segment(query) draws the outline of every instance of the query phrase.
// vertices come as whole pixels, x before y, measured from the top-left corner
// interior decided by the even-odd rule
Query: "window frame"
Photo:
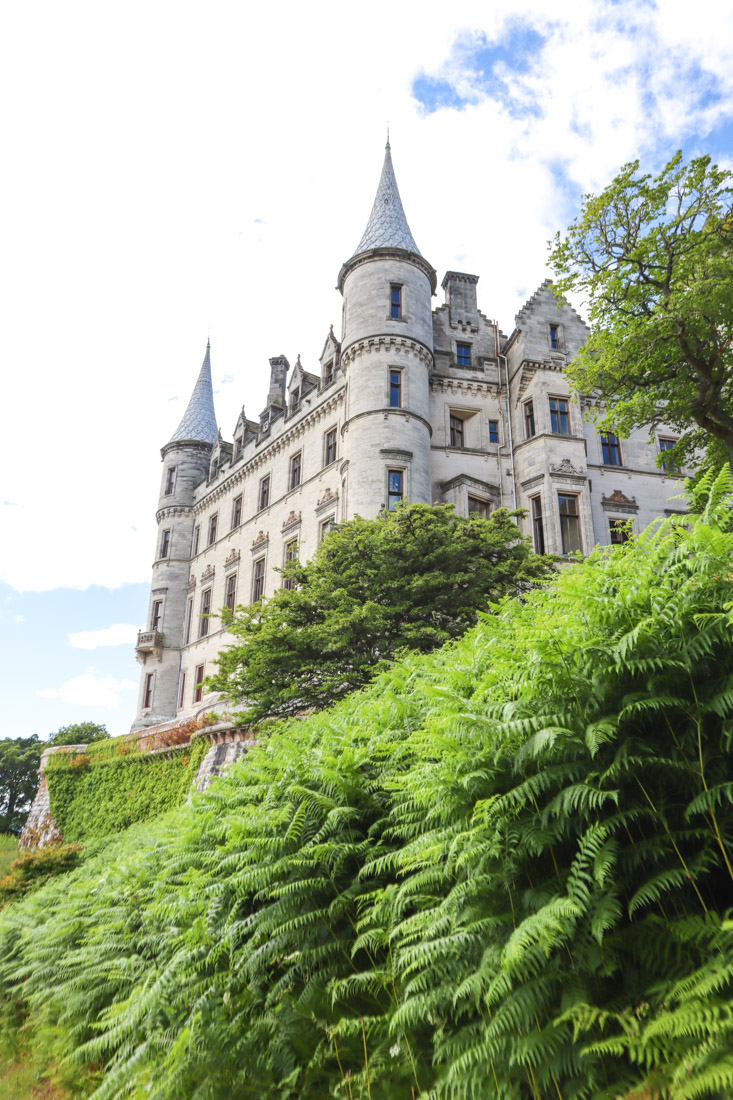
[[[184,636],[184,645],[189,644],[191,637],[193,613],[194,601],[194,597],[190,596],[187,602],[185,631]]]
[[[251,603],[255,604],[259,602],[264,598],[265,584],[265,565],[266,559],[264,555],[253,561],[252,588],[252,596]]]
[[[258,513],[270,506],[270,499],[271,475],[268,473],[260,479],[258,491]]]
[[[570,411],[570,403],[567,397],[552,395],[548,395],[548,400],[550,415],[550,428],[551,434],[555,435],[568,436],[572,434],[571,430]],[[553,403],[561,404],[565,406],[564,410],[560,408],[553,409]],[[566,431],[561,426],[564,421]]]
[[[238,573],[236,571],[227,575],[225,579],[225,583],[224,606],[228,608],[233,613],[236,606],[236,594]]]
[[[406,496],[405,489],[405,469],[397,467],[389,467],[386,471],[386,511],[394,511],[398,505],[404,501]],[[399,493],[391,489],[391,482],[392,474],[399,478],[399,482],[400,486]]]
[[[333,358],[324,365],[324,379],[323,383],[325,388],[333,382],[335,370],[334,360]]]
[[[217,541],[218,525],[218,512],[216,512],[211,516],[209,518],[207,532],[207,548],[213,545]]]
[[[608,525],[609,529],[610,545],[624,545],[630,541],[631,533],[627,525],[632,517],[609,517]],[[621,537],[614,537],[614,535],[621,535]]]
[[[390,307],[389,316],[389,320],[404,320],[404,299],[403,295],[404,285],[391,283],[390,286],[390,296],[389,303]]]
[[[583,553],[583,548],[581,526],[580,501],[579,493],[557,492],[558,505],[558,513],[560,524],[560,532],[561,552],[564,557],[576,553]],[[563,525],[563,519],[570,519],[575,521],[575,529],[577,537],[577,547],[566,546],[565,530],[571,531],[568,524]],[[576,509],[575,513],[563,512],[560,503],[563,500],[573,501]],[[572,540],[568,538],[569,544]]]
[[[472,366],[472,344],[461,341],[456,343],[456,366],[466,368]]]
[[[191,556],[194,557],[198,555],[199,551],[200,539],[201,525],[197,524],[194,528],[192,542],[192,551]]]
[[[152,701],[153,699],[155,672],[151,672],[146,674],[144,689],[143,710],[152,709]]]
[[[399,368],[395,368],[389,367],[389,408],[403,408],[403,370]]]
[[[159,631],[163,615],[163,599],[152,601],[151,614],[151,631]]]
[[[164,495],[172,495],[175,489],[176,473],[176,466],[168,467],[166,475],[166,483],[164,491]]]
[[[193,690],[193,698],[192,700],[193,704],[202,702],[203,690],[203,683],[204,679],[205,663],[203,663],[195,667]]]
[[[541,494],[537,494],[529,498],[532,529],[533,546],[535,553],[542,554],[546,554],[546,548],[544,528],[544,518],[542,508],[542,498]]]
[[[533,399],[523,402],[523,415],[525,439],[530,439],[535,437],[537,433]]]
[[[318,544],[320,544],[327,535],[331,533],[335,525],[335,515],[331,515],[319,522],[318,533]]]
[[[185,703],[186,672],[183,670],[181,677],[181,685],[179,695],[179,703],[178,705],[179,709],[183,708]]]
[[[549,338],[550,350],[557,351],[561,350],[562,340],[561,327],[559,323],[553,322],[549,322]]]
[[[449,412],[449,433],[450,447],[458,449],[465,449],[465,437],[464,418],[457,415],[453,412]]]
[[[289,464],[288,481],[289,491],[296,489],[302,484],[302,463],[303,453],[300,449],[298,452],[290,456]]]
[[[170,558],[170,554],[172,539],[172,529],[165,529],[162,533],[160,556],[161,559],[166,559]]]
[[[679,440],[668,437],[663,437],[658,437],[659,450],[659,454],[663,455],[674,447]],[[673,462],[667,462],[662,458],[661,468],[665,473],[674,476],[678,476],[678,469]],[[669,444],[669,446],[664,446],[664,444]]]
[[[202,591],[201,596],[199,618],[199,632],[198,636],[199,640],[209,636],[209,626],[211,611],[213,591],[211,585]]]
[[[234,530],[241,526],[243,510],[243,494],[240,494],[234,498],[232,506],[232,515],[231,530]]]
[[[620,448],[620,439],[614,432],[604,432],[600,433],[602,465],[608,466],[619,467],[623,465]]]
[[[283,565],[285,566],[298,559],[299,537],[287,541],[284,545],[283,552]],[[281,586],[287,590],[293,590],[294,586],[292,579],[284,578]]]
[[[337,425],[324,432],[324,468],[330,465],[337,460]]]
[[[488,419],[489,444],[499,444],[499,421],[496,419]]]
[[[483,518],[488,519],[491,513],[492,508],[492,504],[490,500],[477,496],[472,493],[467,493],[467,515],[476,514]],[[480,506],[477,508],[471,508],[472,502]]]

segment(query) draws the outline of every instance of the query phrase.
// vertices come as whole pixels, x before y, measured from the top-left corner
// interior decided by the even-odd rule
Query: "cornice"
[[[484,394],[498,399],[498,383],[493,383],[479,379],[454,378],[446,375],[432,374],[430,380],[430,387],[432,391],[443,392],[452,391],[450,392]]]
[[[391,246],[383,246],[356,254],[343,264],[338,275],[337,288],[343,295],[346,278],[357,268],[367,263],[388,259],[395,259],[410,263],[424,273],[429,281],[432,293],[436,294],[437,284],[437,272],[422,256],[409,250]]]
[[[393,334],[385,333],[361,338],[348,345],[341,355],[341,368],[344,374],[352,361],[359,357],[377,352],[382,354],[393,352],[398,355],[410,352],[429,369],[434,365],[434,358],[432,350],[421,341],[411,337],[401,337]]]
[[[407,409],[391,407],[384,407],[358,413],[351,417],[343,423],[341,433],[343,438],[350,424],[358,420],[368,416],[381,415],[396,415],[401,416],[408,420],[414,419],[423,424],[428,430],[430,437],[432,437],[432,425],[423,417]]]
[[[156,513],[156,520],[159,524],[163,518],[167,518],[179,515],[190,515],[193,510],[193,506],[175,505],[171,505],[160,509]]]

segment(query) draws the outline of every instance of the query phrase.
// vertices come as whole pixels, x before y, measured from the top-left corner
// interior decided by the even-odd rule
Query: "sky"
[[[230,440],[241,407],[255,418],[266,402],[270,356],[282,354],[314,371],[331,323],[339,334],[341,301],[335,286],[340,264],[352,254],[366,225],[379,178],[387,129],[405,212],[419,248],[441,275],[449,268],[479,274],[479,307],[510,333],[517,310],[547,275],[547,241],[577,216],[583,194],[598,192],[631,159],[654,172],[680,148],[687,157],[709,152],[717,162],[733,168],[733,6],[705,1],[658,0],[453,1],[243,4],[232,1],[37,2],[5,4],[0,17],[0,145],[4,161],[0,213],[0,314],[3,406],[0,465],[0,635],[3,701],[0,736],[47,735],[71,722],[100,721],[116,736],[127,731],[134,717],[139,670],[133,654],[136,631],[144,623],[154,546],[161,449],[180,421],[210,338],[216,409],[224,438]]]

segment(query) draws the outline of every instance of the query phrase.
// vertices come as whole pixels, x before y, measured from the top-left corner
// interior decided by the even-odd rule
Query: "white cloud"
[[[57,688],[48,688],[38,691],[37,695],[43,698],[56,699],[79,706],[97,707],[115,709],[120,705],[120,693],[135,691],[138,685],[128,679],[119,680],[108,676],[99,676],[94,668],[90,667],[86,672],[64,683]]]
[[[110,646],[128,645],[136,641],[138,628],[131,624],[117,624],[95,631],[75,632],[68,635],[69,644],[75,648],[89,650]]]

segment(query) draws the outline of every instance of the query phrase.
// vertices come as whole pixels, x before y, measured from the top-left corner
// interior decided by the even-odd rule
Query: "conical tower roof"
[[[354,255],[373,249],[384,247],[396,247],[421,255],[410,230],[403,208],[393,168],[390,145],[387,141],[382,172],[373,206],[366,229],[355,251]]]
[[[178,427],[168,443],[183,441],[198,441],[212,444],[216,438],[218,429],[214,408],[210,361],[210,342],[207,342],[205,357],[188,406]]]

